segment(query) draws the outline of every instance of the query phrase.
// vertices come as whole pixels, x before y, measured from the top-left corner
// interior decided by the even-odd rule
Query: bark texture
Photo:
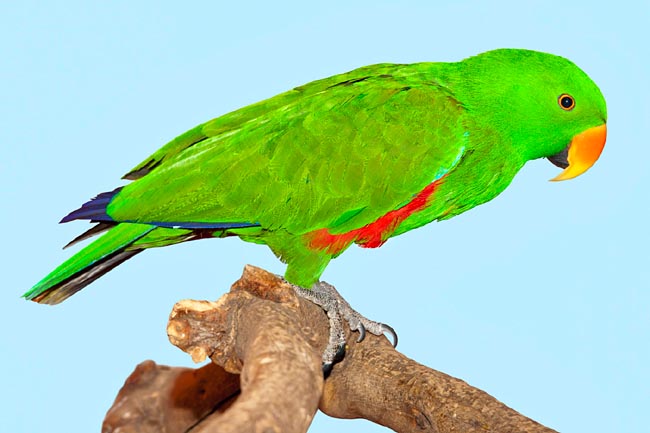
[[[189,354],[196,363],[209,358],[213,362],[197,369],[160,366],[150,361],[140,364],[119,393],[103,424],[103,433],[257,432],[306,432],[317,409],[337,418],[364,418],[400,432],[473,433],[497,432],[546,433],[554,431],[527,418],[483,392],[457,379],[419,364],[396,351],[385,337],[370,335],[361,343],[355,343],[357,335],[348,336],[349,346],[344,360],[335,366],[328,380],[323,380],[320,355],[325,347],[328,333],[328,319],[320,308],[297,297],[290,286],[280,278],[261,269],[247,266],[241,279],[232,286],[231,291],[215,302],[185,300],[176,304],[170,316],[168,334],[171,342]]]

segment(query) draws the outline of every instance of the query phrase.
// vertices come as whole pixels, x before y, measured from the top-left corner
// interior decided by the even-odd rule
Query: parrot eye
[[[563,110],[568,111],[572,110],[575,106],[575,100],[569,95],[567,94],[563,94],[558,98],[558,102],[560,106]]]

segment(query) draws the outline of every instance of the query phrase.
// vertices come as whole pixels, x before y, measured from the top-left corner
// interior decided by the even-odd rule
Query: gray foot
[[[334,364],[342,360],[345,353],[346,342],[343,327],[343,321],[347,322],[351,330],[360,332],[357,342],[363,341],[367,332],[377,335],[390,334],[392,338],[394,348],[398,341],[397,335],[392,327],[382,323],[369,320],[353,309],[345,299],[330,284],[323,282],[318,282],[309,290],[292,285],[297,295],[314,303],[322,308],[327,314],[329,319],[330,331],[328,344],[322,357],[325,376],[329,375]]]

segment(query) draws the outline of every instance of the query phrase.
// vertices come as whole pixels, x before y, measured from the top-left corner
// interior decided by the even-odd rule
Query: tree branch
[[[454,378],[423,366],[395,351],[386,338],[370,335],[361,343],[354,343],[357,337],[348,335],[349,346],[344,360],[335,366],[329,378],[323,382],[320,360],[328,336],[328,319],[320,308],[296,296],[291,287],[280,278],[261,269],[247,266],[241,279],[234,284],[231,291],[215,302],[186,300],[176,304],[170,316],[168,332],[171,342],[192,356],[196,363],[209,357],[214,362],[196,370],[158,366],[150,361],[139,365],[118,395],[104,422],[103,433],[193,432],[305,432],[318,408],[328,415],[340,418],[364,418],[400,432],[464,432],[468,433],[503,432],[549,433],[553,431],[512,410],[484,392]]]

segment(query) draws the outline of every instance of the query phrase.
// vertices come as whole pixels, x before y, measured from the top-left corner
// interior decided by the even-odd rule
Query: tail
[[[63,218],[60,222],[67,222],[75,220],[89,220],[98,224],[71,241],[66,247],[105,231],[104,235],[78,252],[58,267],[26,293],[22,297],[39,303],[52,304],[60,303],[120,264],[147,248],[158,247],[194,240],[215,237],[235,235],[228,230],[237,229],[258,228],[260,224],[244,222],[157,222],[141,223],[119,222],[112,219],[107,212],[106,207],[120,191],[120,187],[112,191],[100,194]]]
[[[118,265],[142,251],[147,245],[132,245],[157,227],[146,224],[118,224],[111,228],[101,237],[78,252],[58,267],[22,296],[25,298],[39,303],[52,304],[57,304],[63,301]]]

